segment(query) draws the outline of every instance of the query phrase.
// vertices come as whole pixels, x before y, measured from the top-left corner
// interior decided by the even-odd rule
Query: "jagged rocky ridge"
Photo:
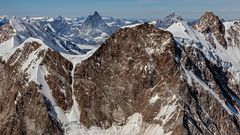
[[[95,51],[81,57],[55,49],[44,40],[38,37],[25,39],[21,44],[14,42],[14,37],[20,33],[12,22],[1,26],[1,46],[8,48],[0,52],[1,56],[0,66],[1,70],[0,91],[0,134],[7,134],[125,134],[170,134],[174,135],[183,134],[227,134],[234,135],[240,133],[239,122],[240,115],[239,83],[239,22],[223,23],[212,13],[207,12],[192,29],[184,20],[179,20],[166,30],[162,30],[146,23],[135,27],[120,29],[108,39]],[[223,37],[226,43],[222,45]]]
[[[215,47],[217,47],[216,46],[213,40],[214,36],[220,44],[225,48],[227,48],[227,46],[225,38],[224,39],[225,29],[223,23],[221,21],[218,16],[214,15],[213,12],[206,12],[199,20],[195,26],[192,26],[197,29],[202,33],[204,33],[207,37],[209,42]]]

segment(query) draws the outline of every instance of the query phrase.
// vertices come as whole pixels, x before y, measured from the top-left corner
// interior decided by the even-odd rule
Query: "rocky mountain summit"
[[[211,42],[215,47],[213,40],[214,40],[212,35],[214,35],[217,41],[225,48],[227,48],[227,46],[225,38],[224,39],[225,29],[223,23],[221,21],[218,16],[217,16],[212,12],[205,12],[205,14],[200,18],[198,22],[194,27],[200,31],[201,32],[208,36],[208,41]]]
[[[174,12],[164,18],[156,21],[156,27],[162,28],[166,29],[173,24],[179,21],[181,21],[184,19],[180,16],[179,16]]]
[[[110,35],[112,34],[112,30],[111,29],[104,21],[97,11],[95,11],[93,15],[88,16],[86,20],[85,20],[81,26],[81,28],[80,28],[82,32],[88,33],[88,35],[95,37],[99,36],[100,35],[104,32],[106,34]]]
[[[240,134],[240,89],[240,74],[239,21],[221,23],[218,17],[211,12],[206,12],[192,28],[182,19],[177,19],[168,29],[164,30],[147,23],[137,26],[122,28],[113,33],[99,48],[95,48],[90,51],[84,51],[72,41],[49,31],[46,27],[38,22],[26,22],[22,19],[14,18],[0,27],[0,48],[0,75],[0,134],[66,134],[75,135],[79,134],[122,135],[184,135],[190,134],[199,135],[206,134],[233,135]],[[95,21],[100,19],[97,12],[85,20],[84,25],[88,22],[90,29],[101,29],[106,24]]]
[[[149,91],[154,91],[153,87],[156,86],[159,81],[166,81],[169,76],[169,79],[174,75],[164,74],[171,70],[174,70],[175,67],[171,68],[165,68],[174,63],[174,41],[171,33],[158,29],[151,25],[145,24],[131,29],[131,28],[122,29],[113,34],[113,36],[109,39],[87,60],[76,66],[75,73],[75,81],[74,85],[76,94],[78,92],[76,99],[82,109],[81,121],[85,126],[89,127],[94,124],[108,128],[112,125],[113,122],[120,126],[126,124],[127,118],[137,112],[146,114],[142,116],[145,121],[152,121],[152,116],[149,116],[152,108],[148,100],[153,93]],[[162,61],[167,62],[162,65]],[[162,58],[163,54],[165,58]],[[166,80],[162,80],[164,77]],[[167,53],[160,53],[165,52]]]

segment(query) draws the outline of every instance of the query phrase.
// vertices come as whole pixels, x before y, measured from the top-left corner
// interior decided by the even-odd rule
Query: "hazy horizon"
[[[199,1],[185,0],[180,1],[176,0],[124,0],[120,1],[114,0],[101,0],[103,1],[93,0],[89,1],[77,0],[68,1],[62,0],[40,0],[42,1],[34,0],[25,0],[20,2],[20,0],[6,0],[1,3],[0,15],[17,16],[23,17],[26,16],[31,16],[35,17],[40,16],[45,16],[56,17],[60,15],[67,17],[76,17],[87,16],[91,14],[95,11],[99,12],[101,16],[110,16],[118,18],[123,18],[146,19],[153,19],[162,18],[173,12],[175,12],[184,18],[191,19],[196,19],[200,17],[205,11],[212,11],[221,18],[228,19],[240,19],[240,2],[237,0],[203,0]]]

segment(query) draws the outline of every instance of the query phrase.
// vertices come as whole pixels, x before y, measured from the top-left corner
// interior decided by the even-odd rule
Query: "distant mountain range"
[[[142,24],[146,22],[153,24],[157,27],[161,28],[166,29],[174,23],[175,23],[180,20],[183,20],[183,18],[177,15],[175,12],[162,19],[156,20],[149,20],[143,19],[145,20],[129,19],[119,19],[111,17],[101,17],[97,11],[92,15],[87,16],[89,17],[70,18],[59,16],[55,18],[47,17],[29,17],[29,16],[22,18],[17,18],[32,24],[36,24],[46,29],[53,34],[59,37],[70,40],[76,44],[93,45],[99,45],[105,41],[108,37],[118,29],[124,27],[129,27],[137,25]],[[6,16],[2,16],[4,17],[0,17],[0,25],[2,25],[6,23],[10,19]],[[188,24],[191,25],[195,24],[197,20],[192,20],[188,19]]]

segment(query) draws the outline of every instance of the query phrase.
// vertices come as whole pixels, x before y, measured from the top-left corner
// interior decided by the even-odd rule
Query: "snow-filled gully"
[[[78,130],[82,129],[81,128],[80,121],[80,113],[77,101],[76,101],[74,93],[74,72],[76,67],[76,63],[74,61],[73,63],[73,68],[71,74],[72,78],[72,82],[71,86],[72,90],[72,95],[73,105],[69,113],[68,115],[67,113],[67,118],[69,120],[65,123],[64,124],[64,130],[65,134],[69,134],[74,135],[80,132]]]

